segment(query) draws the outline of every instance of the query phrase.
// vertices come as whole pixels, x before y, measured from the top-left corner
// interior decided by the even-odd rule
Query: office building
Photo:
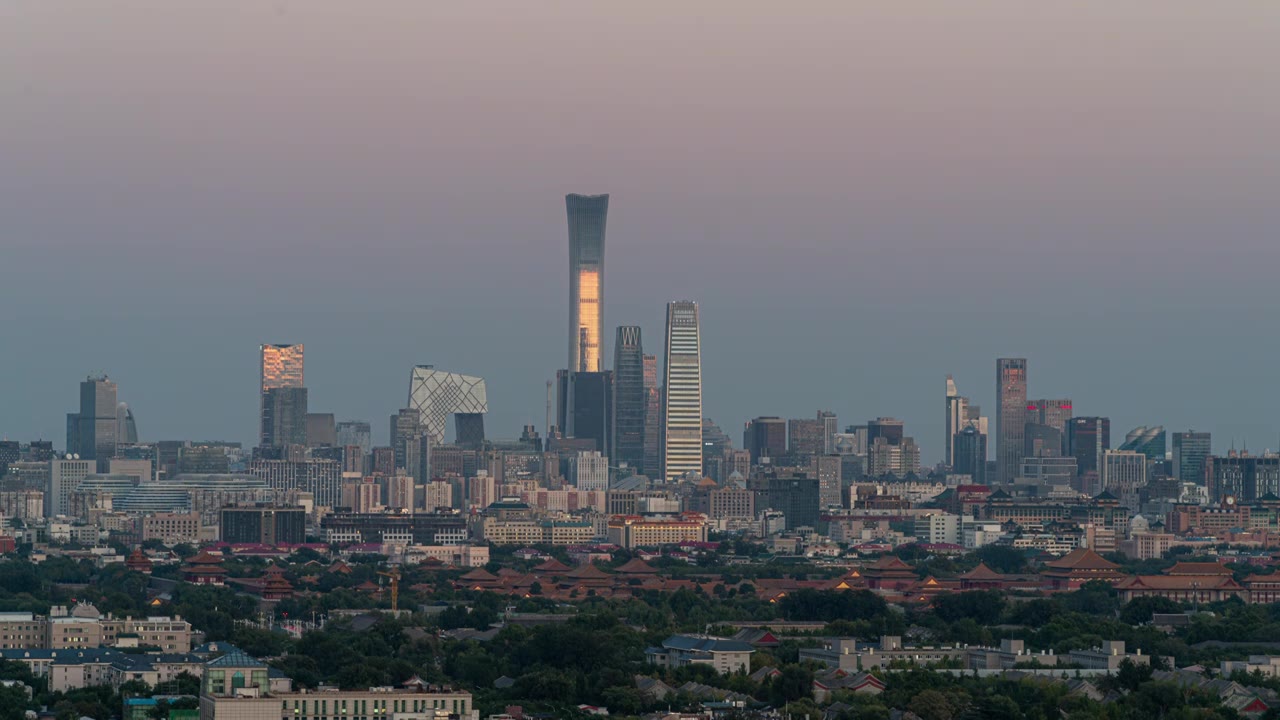
[[[1280,455],[1252,456],[1246,453],[1233,451],[1226,456],[1207,456],[1204,461],[1205,473],[1208,479],[1208,487],[1211,501],[1215,503],[1228,502],[1235,505],[1251,504],[1268,495],[1280,498]]]
[[[839,507],[843,505],[845,496],[843,491],[842,478],[842,462],[839,455],[814,455],[810,461],[810,475],[819,479],[819,502],[821,507]]]
[[[223,508],[220,513],[220,541],[234,544],[262,544],[266,545],[299,544],[306,542],[306,510],[300,507],[282,507],[264,504],[248,506],[235,506]]]
[[[875,438],[869,445],[867,455],[867,475],[874,477],[892,476],[901,478],[920,472],[920,452],[912,437],[902,437],[898,443],[892,443],[889,437],[881,435]]]
[[[1066,445],[1063,431],[1050,425],[1028,422],[1024,427],[1024,445],[1023,452],[1024,458],[1037,457],[1061,457],[1064,453]]]
[[[619,326],[617,330],[614,351],[614,398],[612,456],[617,467],[625,464],[637,473],[649,472],[645,467],[645,452],[647,404],[641,330],[640,326]]]
[[[676,301],[668,304],[666,327],[665,381],[663,439],[664,466],[663,477],[669,481],[678,479],[689,473],[702,473],[702,375],[701,366],[699,312],[696,303],[689,301]]]
[[[986,483],[987,451],[987,437],[974,426],[965,428],[955,436],[953,445],[954,459],[952,466],[953,472],[960,474],[969,475],[973,484],[981,485]]]
[[[804,473],[796,473],[788,474],[775,471],[766,471],[751,477],[747,482],[747,488],[755,493],[754,506],[757,512],[769,509],[781,511],[785,518],[785,526],[788,531],[801,527],[815,527],[819,517],[821,492],[819,480]]]
[[[363,454],[368,455],[372,449],[372,440],[371,427],[368,422],[349,420],[337,422],[335,429],[337,445],[342,446],[358,446]]]
[[[999,358],[997,364],[996,471],[996,482],[1007,483],[1012,481],[1021,465],[1024,447],[1024,433],[1027,410],[1027,361],[1023,358]]]
[[[609,459],[597,451],[584,451],[578,453],[570,459],[570,480],[578,490],[587,491],[606,491],[609,486]]]
[[[1122,505],[1137,512],[1140,502],[1139,493],[1146,488],[1147,480],[1147,458],[1140,453],[1120,450],[1104,450],[1103,455],[1103,463],[1101,475],[1103,489],[1118,498]]]
[[[1064,434],[1073,414],[1073,402],[1069,399],[1037,399],[1039,400],[1028,400],[1026,422],[1048,426],[1054,428]]]
[[[1076,458],[1077,472],[1081,476],[1091,473],[1101,476],[1102,455],[1110,448],[1110,419],[1105,417],[1086,417],[1073,417],[1068,424],[1068,453]]]
[[[744,430],[744,449],[750,452],[751,464],[760,464],[762,458],[776,460],[785,456],[787,444],[787,429],[785,421],[781,418],[772,416],[763,416],[755,418],[747,423]]]
[[[338,507],[341,501],[342,465],[341,461],[313,459],[294,460],[256,459],[249,464],[249,475],[267,482],[270,488],[280,492],[298,491],[312,493],[316,507]]]
[[[99,465],[98,470],[105,472],[109,459],[114,456],[118,440],[119,420],[117,416],[117,385],[106,376],[89,376],[80,385],[80,399],[79,412],[67,415],[67,452],[79,455],[80,459],[93,460]]]
[[[643,367],[645,402],[644,457],[643,466],[644,474],[653,477],[661,472],[662,456],[661,452],[662,436],[662,389],[659,382],[657,356],[646,354],[642,356]]]
[[[604,263],[606,226],[609,196],[607,194],[590,196],[571,194],[566,196],[569,241],[570,299],[568,368],[570,372],[602,372],[601,362],[603,335]]]
[[[788,421],[788,455],[802,457],[809,457],[824,454],[827,443],[828,422],[819,414],[815,419],[792,419]]]
[[[263,424],[262,447],[281,448],[291,445],[305,446],[307,442],[307,414],[308,392],[306,387],[276,387],[264,390],[262,420]]]
[[[981,416],[980,406],[971,404],[969,398],[959,395],[957,387],[952,376],[946,375],[946,413],[944,431],[945,446],[944,463],[950,467],[954,467],[956,463],[954,442],[956,435],[969,427],[974,427],[978,433],[985,437],[988,433],[987,418]]]
[[[421,423],[421,412],[413,408],[403,408],[390,418],[390,435],[391,447],[394,457],[394,468],[401,470],[409,469],[408,456],[411,451],[410,447],[416,445],[418,440],[424,433]],[[376,466],[374,471],[379,471]]]
[[[138,437],[136,423],[132,410],[127,403],[121,402],[117,404],[117,438],[118,444],[134,444],[138,443]]]
[[[823,410],[818,412],[818,419],[823,423],[824,442],[823,454],[831,455],[836,453],[835,446],[836,435],[839,433],[838,418],[834,412]]]
[[[407,407],[418,411],[420,415],[420,426],[434,444],[442,444],[447,420],[452,415],[455,421],[455,433],[458,444],[479,444],[484,442],[483,415],[488,412],[486,384],[483,378],[436,370],[432,365],[419,365],[412,368],[408,403]]]
[[[301,388],[305,387],[304,370],[304,346],[300,344],[266,344],[260,346],[260,414],[261,418],[260,431],[260,446],[269,447],[277,445],[272,437],[274,419],[272,409],[274,402],[268,395],[268,391],[279,388]],[[296,421],[302,425],[299,431],[305,439],[305,393],[302,397],[302,417]],[[298,399],[296,395],[291,400],[296,403]],[[286,422],[293,423],[295,419],[291,419]]]
[[[68,457],[50,461],[49,476],[49,486],[45,494],[44,505],[48,517],[71,514],[71,498],[85,478],[96,471],[96,461]]]
[[[867,423],[867,442],[869,448],[878,438],[883,438],[891,445],[899,445],[903,442],[904,434],[904,422],[894,418],[880,417]]]
[[[608,456],[612,451],[613,406],[614,388],[613,372],[569,372],[561,369],[557,375],[559,390],[557,419],[565,438],[589,441],[594,444],[590,447]]]
[[[1163,426],[1150,427],[1140,426],[1128,432],[1125,441],[1118,449],[1141,453],[1151,460],[1164,460],[1166,456],[1166,432]]]
[[[1173,433],[1172,442],[1172,467],[1175,478],[1184,482],[1192,482],[1202,485],[1206,485],[1205,461],[1211,454],[1211,434],[1207,432],[1186,431]]]
[[[332,447],[337,446],[337,440],[335,418],[333,413],[308,413],[305,417],[305,424],[306,444],[310,447]]]

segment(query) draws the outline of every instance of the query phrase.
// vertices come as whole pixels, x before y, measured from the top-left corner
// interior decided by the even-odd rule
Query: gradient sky
[[[736,438],[751,415],[811,416],[818,407],[837,410],[842,424],[885,414],[903,417],[929,463],[941,458],[944,374],[954,372],[962,392],[992,412],[996,356],[1028,356],[1032,397],[1073,397],[1077,415],[1110,414],[1116,435],[1139,423],[1212,430],[1215,446],[1276,447],[1280,233],[1280,5],[1272,0],[869,2],[326,2],[29,1],[0,3],[0,297],[8,319],[0,354],[0,437],[64,439],[64,413],[77,409],[77,382],[92,370],[110,373],[135,411],[142,439],[219,438],[251,441],[257,431],[256,348],[260,342],[305,342],[312,409],[373,422],[376,440],[386,442],[387,417],[404,402],[411,365],[423,362],[488,378],[491,436],[514,437],[526,421],[543,429],[544,381],[567,362],[567,246],[563,194],[611,192],[604,315],[612,352],[612,326],[642,324],[649,351],[660,353],[664,302],[692,298],[702,305],[706,412]]]

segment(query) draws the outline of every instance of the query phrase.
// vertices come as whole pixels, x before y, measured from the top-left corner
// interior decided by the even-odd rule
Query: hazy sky
[[[514,437],[526,421],[543,430],[545,380],[567,361],[566,192],[610,193],[605,314],[611,360],[613,326],[642,324],[648,349],[660,354],[664,302],[694,298],[702,308],[706,412],[736,438],[751,415],[811,416],[819,407],[837,411],[843,424],[881,415],[903,416],[930,463],[941,458],[944,374],[955,373],[962,392],[992,412],[997,355],[1028,356],[1032,396],[1073,397],[1077,415],[1110,414],[1116,436],[1138,423],[1213,430],[1215,446],[1276,447],[1280,219],[1280,5],[1272,0],[809,2],[217,2],[18,0],[0,3],[0,302],[8,319],[0,346],[0,436],[64,440],[64,413],[77,409],[77,384],[90,370],[110,373],[135,411],[142,439],[219,438],[251,441],[257,431],[256,348],[260,342],[305,342],[312,409],[374,422],[375,439],[385,442],[388,416],[403,404],[415,362],[487,377],[491,436]]]

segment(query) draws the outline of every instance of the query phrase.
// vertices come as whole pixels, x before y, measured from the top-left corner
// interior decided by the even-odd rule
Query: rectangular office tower
[[[118,438],[117,399],[117,385],[106,376],[89,376],[80,386],[80,405],[78,414],[68,414],[68,425],[67,452],[79,454],[81,459],[95,460],[98,471],[106,472],[108,460],[115,454]]]
[[[996,424],[997,482],[1006,484],[1013,481],[1022,464],[1024,445],[1024,430],[1027,412],[1027,361],[1023,358],[999,358],[997,362],[997,409]]]
[[[572,372],[561,370],[557,374],[559,392],[557,420],[566,438],[594,440],[594,448],[609,458],[613,455],[612,438],[614,403],[614,376],[612,371],[600,372]]]
[[[1172,433],[1172,469],[1176,478],[1183,482],[1191,482],[1206,485],[1206,459],[1211,455],[1211,434],[1207,432],[1186,431]]]
[[[572,372],[600,372],[602,351],[605,235],[609,195],[591,195],[568,194],[566,198],[569,240],[570,286],[569,348],[568,369]]]
[[[663,477],[669,481],[678,479],[689,472],[702,473],[702,379],[700,357],[699,313],[696,303],[688,301],[668,303],[666,330],[666,339],[664,439],[663,444],[664,462]]]
[[[613,460],[616,466],[626,463],[636,474],[648,472],[644,467],[645,444],[646,394],[641,329],[637,326],[619,326],[616,332],[614,360]]]
[[[260,346],[260,446],[271,446],[277,444],[272,431],[280,429],[282,425],[290,429],[286,434],[292,435],[292,428],[297,427],[305,439],[306,406],[304,393],[282,393],[276,398],[270,397],[270,391],[279,388],[301,388],[305,387],[304,374],[304,344],[265,344]],[[292,413],[300,413],[299,417],[277,417],[280,410]]]

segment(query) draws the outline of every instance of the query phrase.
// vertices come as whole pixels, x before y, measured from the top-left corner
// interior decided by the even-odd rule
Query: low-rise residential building
[[[664,667],[675,668],[697,664],[709,665],[722,674],[748,670],[750,666],[750,656],[755,650],[750,644],[738,640],[701,635],[674,635],[664,640],[661,647],[651,647],[646,650],[646,655],[650,663]]]

